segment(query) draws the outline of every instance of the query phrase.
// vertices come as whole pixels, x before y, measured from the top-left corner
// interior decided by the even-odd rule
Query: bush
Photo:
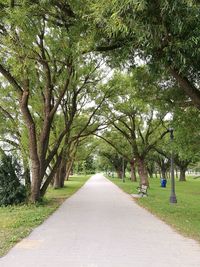
[[[22,202],[25,201],[26,195],[26,191],[25,186],[20,183],[20,167],[16,160],[13,160],[12,157],[4,154],[1,159],[0,162],[0,206],[4,205],[8,205],[17,204]]]

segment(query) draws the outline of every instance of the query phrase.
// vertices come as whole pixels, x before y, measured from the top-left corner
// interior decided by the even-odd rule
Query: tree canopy
[[[200,100],[199,73],[200,53],[199,49],[200,33],[200,7],[197,1],[185,0],[139,1],[119,0],[103,1],[74,1],[64,0],[58,1],[0,0],[0,147],[8,155],[16,154],[21,168],[30,200],[34,202],[43,197],[50,183],[54,183],[56,188],[64,186],[64,181],[80,157],[90,169],[93,156],[80,152],[85,147],[96,147],[96,139],[90,136],[97,135],[106,143],[98,145],[101,155],[106,157],[119,173],[122,158],[129,164],[132,171],[132,181],[136,180],[135,170],[138,170],[141,184],[148,184],[149,171],[153,165],[160,166],[159,162],[169,158],[170,147],[166,145],[169,127],[174,127],[175,131],[174,150],[176,150],[176,164],[183,172],[192,163],[199,162],[199,118]]]

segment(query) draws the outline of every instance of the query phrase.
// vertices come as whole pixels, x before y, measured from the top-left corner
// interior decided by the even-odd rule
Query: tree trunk
[[[42,185],[41,189],[40,190],[40,196],[43,197],[49,185],[55,176],[57,171],[58,170],[61,163],[62,157],[62,151],[61,151],[50,173],[47,177],[43,184]]]
[[[69,176],[71,173],[73,164],[73,160],[69,160],[66,165],[66,175],[65,180],[69,181],[67,180],[69,180]]]
[[[60,185],[60,181],[59,177],[60,179],[59,174],[59,167],[57,171],[56,172],[56,173],[54,177],[54,181],[53,185],[54,189],[59,189],[61,187]]]
[[[178,178],[178,168],[175,168],[175,173],[177,180]]]
[[[59,170],[60,183],[60,187],[63,188],[64,187],[64,183],[66,176],[66,162],[64,158],[61,162],[61,164]]]
[[[23,160],[23,170],[24,168],[23,178],[24,180],[27,193],[28,198],[29,197],[31,192],[31,181],[30,170],[27,159],[26,160],[26,156],[25,158],[22,152],[23,157],[22,162]]]
[[[30,170],[27,166],[24,171],[23,178],[24,176],[25,185],[28,197],[30,195],[31,189],[31,181],[30,174]]]
[[[35,164],[34,163],[33,161],[31,168],[32,180],[31,186],[31,190],[30,201],[33,203],[38,202],[36,201],[40,200],[40,185],[41,187],[40,171],[39,162]]]
[[[138,171],[140,178],[140,185],[144,185],[149,186],[148,175],[147,168],[145,162],[143,158],[138,158],[137,161],[138,167]]]
[[[64,188],[62,187],[64,187],[64,183],[66,171],[66,169],[63,158],[62,159],[62,160],[60,165],[56,171],[54,178],[54,189]]]
[[[130,162],[131,176],[131,181],[136,182],[137,181],[135,169],[135,164],[134,160],[131,160]]]
[[[166,179],[166,169],[165,168],[161,168],[161,178]]]
[[[123,171],[120,169],[116,169],[117,177],[121,179],[122,179],[123,175]]]
[[[169,170],[170,171],[166,171],[166,178],[164,179],[171,179],[171,171]]]
[[[147,168],[148,173],[150,178],[153,178],[153,172],[151,168]]]
[[[180,167],[180,174],[179,181],[186,181],[186,175],[185,174],[187,169],[184,167]]]
[[[20,106],[26,126],[28,130],[29,144],[29,153],[31,164],[31,169],[32,179],[31,190],[30,201],[34,203],[38,201],[40,198],[40,188],[42,180],[41,178],[40,167],[41,162],[39,160],[37,148],[37,143],[36,126],[28,106],[29,96],[29,81],[27,78],[24,82],[24,90],[20,97]]]

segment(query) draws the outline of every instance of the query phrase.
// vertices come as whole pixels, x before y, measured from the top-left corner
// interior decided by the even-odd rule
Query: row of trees
[[[56,188],[62,187],[65,179],[69,174],[74,162],[81,150],[90,151],[86,137],[93,135],[97,135],[108,144],[131,165],[133,181],[135,178],[135,166],[137,166],[141,184],[148,184],[148,163],[157,158],[168,158],[172,147],[167,143],[168,126],[176,128],[176,140],[173,146],[177,152],[176,163],[184,171],[190,163],[198,160],[199,114],[200,103],[199,82],[199,52],[197,48],[199,41],[199,4],[194,1],[150,1],[131,2],[109,1],[37,1],[7,0],[0,2],[1,13],[0,28],[0,84],[0,133],[2,153],[15,155],[21,165],[30,201],[35,202],[43,197],[49,184],[53,181]],[[169,122],[173,116],[173,124]]]
[[[140,184],[149,185],[148,177],[159,170],[164,179],[166,176],[166,172],[169,168],[171,153],[173,151],[175,163],[180,172],[180,180],[185,182],[185,173],[189,165],[194,164],[199,161],[199,137],[200,131],[199,126],[199,111],[193,107],[185,107],[179,106],[180,97],[176,102],[176,89],[173,83],[163,89],[163,93],[158,95],[162,82],[156,77],[153,82],[151,73],[149,73],[147,68],[142,67],[134,69],[130,74],[121,74],[117,73],[109,83],[113,83],[115,95],[108,99],[104,107],[104,115],[107,119],[109,125],[107,129],[97,135],[114,149],[110,150],[105,144],[100,145],[100,153],[108,159],[118,174],[118,176],[122,176],[122,158],[130,165],[131,173],[131,180],[136,181],[135,166],[140,177]],[[173,143],[170,143],[169,130],[172,126],[175,130],[175,138]],[[169,90],[173,90],[174,95],[170,93],[171,103],[167,104],[166,99]]]
[[[97,57],[84,53],[85,47],[84,35],[86,26],[82,20],[81,7],[75,4],[73,8],[65,1],[56,2],[52,1],[35,2],[29,1],[5,1],[1,5],[2,10],[1,15],[0,30],[1,38],[0,43],[1,47],[0,62],[1,84],[1,116],[2,120],[1,135],[1,141],[5,148],[9,150],[15,149],[15,153],[20,159],[24,172],[26,185],[30,190],[30,199],[33,203],[43,197],[50,182],[54,179],[56,187],[62,187],[67,173],[67,163],[69,168],[76,152],[76,148],[84,138],[98,129],[99,125],[98,110],[110,92],[97,90],[104,73],[99,70],[102,60]]]
[[[96,50],[101,52],[112,66],[120,66],[129,70],[133,69],[142,63],[147,65],[150,72],[150,76],[145,84],[146,77],[149,77],[143,73],[135,80],[143,82],[138,84],[139,95],[143,100],[143,110],[136,103],[132,85],[130,99],[133,101],[127,101],[129,107],[124,109],[124,99],[122,99],[123,105],[119,106],[114,105],[116,111],[114,116],[121,114],[111,126],[120,133],[129,144],[131,149],[128,158],[125,153],[120,152],[132,165],[131,153],[137,164],[141,179],[141,183],[148,183],[145,167],[141,167],[145,161],[147,166],[150,160],[160,158],[160,165],[163,166],[163,176],[165,175],[164,164],[169,156],[171,149],[173,149],[175,156],[175,161],[181,172],[181,180],[184,180],[185,171],[190,163],[198,161],[199,153],[199,143],[198,141],[199,131],[198,127],[199,111],[195,108],[200,109],[199,66],[200,55],[198,50],[200,31],[199,33],[200,7],[198,1],[187,1],[183,0],[171,1],[145,1],[111,1],[95,2],[92,14],[95,22],[94,24],[97,30],[96,40],[97,40]],[[170,126],[175,128],[175,140],[173,147],[167,142],[165,129]],[[170,114],[173,119],[173,123],[168,123],[165,114]],[[117,145],[112,142],[111,145],[115,147]],[[153,150],[155,155],[151,155]]]

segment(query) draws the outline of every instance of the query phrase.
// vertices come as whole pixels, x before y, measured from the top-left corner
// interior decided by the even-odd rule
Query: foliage
[[[200,108],[199,75],[200,54],[198,49],[199,41],[199,26],[200,18],[199,5],[194,1],[176,0],[148,1],[121,1],[117,0],[105,1],[90,0],[84,1],[25,1],[21,0],[13,1],[0,1],[0,45],[1,49],[0,56],[1,89],[0,94],[0,135],[1,147],[19,155],[24,171],[27,175],[27,183],[32,186],[31,199],[34,203],[44,195],[47,187],[54,177],[64,172],[66,164],[70,166],[81,157],[91,162],[90,155],[83,155],[88,148],[83,139],[93,134],[104,124],[108,126],[102,135],[114,147],[118,154],[130,162],[139,157],[148,160],[148,153],[158,145],[163,148],[168,141],[163,142],[162,135],[168,125],[164,115],[174,113],[174,125],[177,137],[174,142],[174,150],[177,150],[177,160],[192,161],[198,160],[198,129],[196,129],[194,139],[183,127],[183,121],[177,107],[190,117],[199,115],[184,108],[192,104]],[[122,72],[107,68],[104,58],[114,67],[126,67]],[[163,151],[169,153],[171,146]],[[82,162],[83,169],[87,166]],[[105,79],[105,72],[109,73]]]
[[[185,171],[187,170],[189,164],[194,164],[198,162],[200,156],[199,151],[200,147],[199,136],[200,132],[199,125],[199,112],[196,108],[192,107],[181,107],[174,105],[172,114],[173,118],[170,124],[174,129],[174,138],[172,143],[168,134],[164,139],[163,137],[163,141],[156,146],[155,149],[161,155],[159,156],[155,155],[154,159],[159,163],[159,161],[163,161],[163,165],[165,160],[169,160],[171,156],[171,152],[173,151],[173,155],[175,163],[179,168]]]
[[[185,160],[190,160],[195,163],[195,162],[199,160],[200,142],[200,116],[199,111],[194,108],[190,107],[191,108],[185,108],[185,110],[179,109],[176,110],[174,114],[173,122],[174,130],[174,151],[178,151],[179,157],[180,159]]]
[[[137,165],[141,182],[148,184],[147,164],[146,159],[149,153],[158,143],[162,142],[162,138],[169,131],[164,127],[165,121],[164,119],[169,110],[160,108],[160,105],[155,97],[154,93],[158,90],[159,86],[158,77],[152,77],[149,72],[148,69],[143,66],[135,69],[129,73],[115,73],[108,83],[114,92],[112,93],[111,97],[107,100],[102,113],[108,121],[108,128],[100,137],[103,139],[116,150],[115,153],[117,152],[127,159],[132,166]]]
[[[11,156],[8,156],[4,154],[1,159],[0,166],[0,205],[7,205],[18,204],[25,201],[26,196],[26,192],[25,188],[20,182],[20,169],[19,165],[16,160],[13,160]]]
[[[101,2],[94,0],[91,11],[97,30],[96,41],[97,39],[96,50],[106,53],[115,64],[119,62],[124,63],[128,66],[134,66],[144,62],[150,65],[156,73],[163,72],[168,73],[171,80],[176,80],[179,86],[192,100],[194,105],[200,108],[199,77],[199,72],[200,52],[198,48],[200,41],[200,30],[199,26],[200,20],[200,5],[195,1],[178,0],[174,1],[169,0],[155,1],[143,0],[145,1],[131,1],[127,0],[122,2],[118,0],[105,1]]]
[[[95,173],[96,169],[95,163],[94,159],[92,155],[90,155],[86,158],[85,163],[85,168],[87,173],[92,173],[90,174]]]
[[[89,134],[91,130],[95,130],[98,125],[93,117],[97,120],[96,113],[104,98],[104,94],[97,94],[97,85],[102,78],[101,71],[98,71],[102,59],[83,53],[87,50],[86,25],[83,14],[87,10],[81,1],[72,4],[65,1],[58,2],[54,1],[33,2],[20,0],[11,3],[7,1],[1,4],[0,41],[1,50],[0,57],[0,69],[2,84],[2,88],[6,92],[10,92],[13,97],[9,105],[16,104],[16,114],[20,114],[18,121],[19,139],[26,151],[20,150],[20,154],[25,154],[23,160],[30,169],[31,173],[31,194],[30,199],[34,202],[44,195],[47,187],[54,176],[62,160],[68,145],[68,138],[71,134],[71,129],[76,127],[77,139],[84,134]],[[94,99],[100,102],[94,107],[87,107],[88,102],[92,103]],[[9,114],[10,108],[4,106],[4,102],[0,104],[5,109],[4,116]],[[10,140],[16,139],[13,133]],[[3,96],[7,100],[7,93]]]

